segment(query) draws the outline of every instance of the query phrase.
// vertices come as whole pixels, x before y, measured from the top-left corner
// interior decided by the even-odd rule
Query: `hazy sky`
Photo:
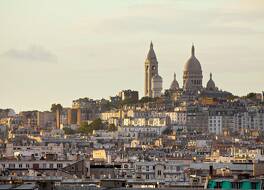
[[[258,0],[101,0],[0,0],[0,82],[1,86],[0,97],[0,108],[13,108],[17,111],[36,109],[44,110],[49,108],[52,103],[60,103],[64,106],[70,106],[72,100],[81,97],[99,98],[112,96],[122,89],[131,89],[138,90],[143,96],[144,61],[152,39],[159,63],[159,72],[163,79],[163,87],[168,89],[173,78],[173,72],[176,72],[178,81],[182,86],[182,74],[184,64],[190,55],[192,41],[195,45],[197,57],[202,65],[205,86],[212,71],[214,81],[219,88],[230,91],[237,95],[243,95],[250,91],[261,92],[264,88],[264,0]]]

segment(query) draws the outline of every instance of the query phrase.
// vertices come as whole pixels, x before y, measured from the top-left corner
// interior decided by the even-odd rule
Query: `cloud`
[[[1,56],[5,58],[12,59],[28,61],[32,61],[47,62],[57,62],[57,56],[50,51],[39,45],[33,45],[26,49],[25,50],[19,49],[10,49],[2,54]]]
[[[227,3],[219,3],[219,6],[213,6],[209,9],[197,5],[198,7],[193,6],[197,4],[192,2],[191,6],[186,6],[190,4],[182,1],[171,1],[170,3],[156,4],[148,4],[132,5],[124,9],[123,13],[115,14],[98,22],[94,29],[96,33],[107,35],[127,35],[134,36],[138,34],[148,35],[151,31],[151,34],[182,35],[202,35],[206,34],[215,35],[234,35],[241,34],[246,35],[254,33],[258,33],[262,31],[261,25],[263,22],[263,12],[259,11],[246,11],[239,3],[235,3],[232,7],[227,7]],[[91,25],[87,25],[87,31],[90,26]]]

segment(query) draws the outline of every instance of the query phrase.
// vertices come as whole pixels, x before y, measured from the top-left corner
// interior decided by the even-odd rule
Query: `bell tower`
[[[152,97],[152,80],[153,76],[158,75],[158,63],[156,55],[153,48],[153,44],[151,41],[150,46],[150,48],[145,61],[145,86],[144,95],[150,97]]]

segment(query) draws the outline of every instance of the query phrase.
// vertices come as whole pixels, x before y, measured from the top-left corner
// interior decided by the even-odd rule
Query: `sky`
[[[149,47],[152,40],[159,64],[159,73],[163,79],[163,88],[168,89],[173,79],[173,73],[176,73],[178,82],[182,87],[182,77],[184,64],[190,56],[192,42],[196,49],[196,56],[202,65],[203,73],[203,85],[205,86],[209,78],[209,73],[212,72],[217,87],[231,92],[236,95],[244,95],[250,92],[261,92],[264,88],[264,0],[258,0],[101,0],[0,0],[0,108],[13,108],[17,112],[24,110],[49,110],[52,103],[60,103],[66,107],[71,106],[72,100],[82,97],[88,97],[98,99],[116,95],[120,90],[129,89],[138,90],[143,97],[144,81],[144,63]]]

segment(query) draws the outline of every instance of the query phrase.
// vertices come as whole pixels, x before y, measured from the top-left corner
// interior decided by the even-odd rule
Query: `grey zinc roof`
[[[24,190],[33,190],[37,187],[36,186],[35,184],[25,184],[21,185],[13,189]]]
[[[10,184],[3,184],[5,185],[0,185],[0,190],[7,190],[12,188],[14,186]]]

